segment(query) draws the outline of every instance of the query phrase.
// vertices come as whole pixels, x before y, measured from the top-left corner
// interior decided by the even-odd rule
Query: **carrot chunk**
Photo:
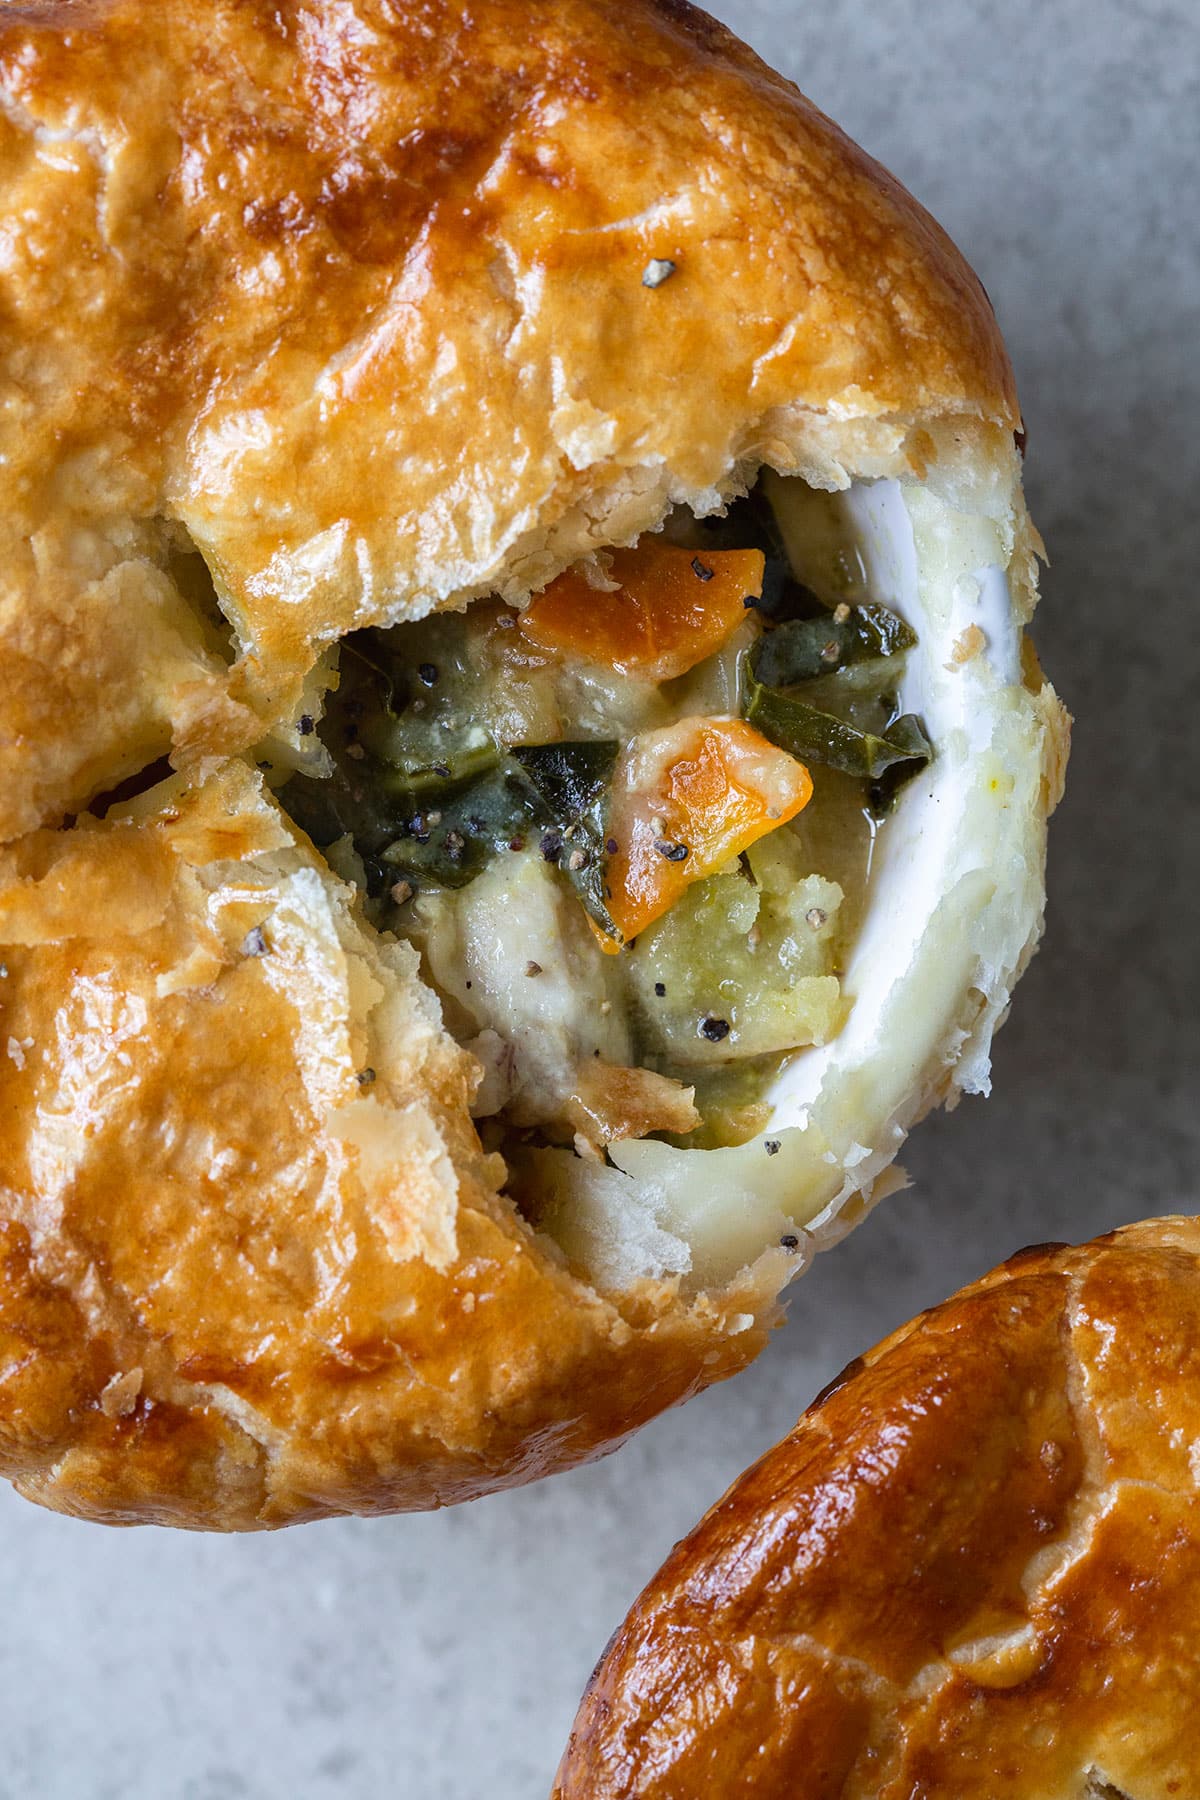
[[[543,649],[572,653],[640,679],[663,681],[683,674],[720,649],[744,615],[746,599],[762,594],[764,555],[756,550],[700,553],[650,539],[612,554],[610,578],[620,585],[611,593],[592,586],[578,569],[568,570],[535,596],[518,620],[524,636]]]
[[[606,873],[609,913],[623,939],[629,940],[668,910],[692,882],[709,875],[764,835],[796,816],[811,799],[812,783],[807,768],[740,719],[691,718],[634,740],[617,764],[613,780]],[[601,938],[606,950],[617,950],[614,940]]]

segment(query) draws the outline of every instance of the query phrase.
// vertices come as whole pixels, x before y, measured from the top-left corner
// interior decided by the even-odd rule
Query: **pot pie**
[[[266,5],[225,0],[65,0],[0,12],[6,483],[0,714],[3,1469],[34,1500],[95,1518],[237,1529],[454,1501],[572,1464],[753,1357],[780,1316],[781,1288],[903,1179],[893,1161],[910,1125],[933,1104],[987,1088],[989,1041],[1041,930],[1045,825],[1065,760],[1065,719],[1026,639],[1039,545],[1020,495],[1020,414],[987,297],[944,235],[895,183],[719,25],[680,3]]]
[[[1080,1246],[1035,1246],[908,1324],[848,1368],[675,1549],[610,1643],[584,1699],[554,1790],[555,1800],[792,1800],[994,1800],[1171,1800],[1198,1791],[1200,1755],[1193,1719],[1200,1686],[1195,1625],[1200,1597],[1200,1366],[1200,1222],[1178,1217],[1142,1222]]]

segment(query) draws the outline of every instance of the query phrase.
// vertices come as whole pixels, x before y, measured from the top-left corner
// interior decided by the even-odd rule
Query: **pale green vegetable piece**
[[[750,870],[717,874],[693,885],[664,918],[642,933],[626,965],[648,1051],[673,1064],[711,1064],[752,1057],[777,1056],[797,1047],[826,1042],[841,1025],[844,1007],[833,961],[841,888],[817,875],[798,875],[795,865],[803,850],[793,834],[779,831],[760,841],[749,854]]]

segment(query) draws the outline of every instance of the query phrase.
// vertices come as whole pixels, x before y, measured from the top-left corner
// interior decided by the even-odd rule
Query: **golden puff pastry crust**
[[[1198,1791],[1196,1616],[1200,1598],[1200,1223],[1173,1217],[1132,1226],[1080,1247],[1030,1249],[919,1318],[855,1363],[807,1410],[793,1432],[740,1479],[676,1550],[633,1608],[593,1676],[555,1785],[555,1800],[725,1800],[791,1800],[992,1800],[1000,1793],[1040,1800],[1166,1800]]]
[[[594,547],[632,541],[678,502],[712,512],[766,465],[831,488],[885,475],[976,498],[1001,524],[1017,613],[1031,608],[1033,536],[1020,501],[1013,380],[986,296],[946,237],[892,179],[721,27],[678,0],[312,1],[58,0],[0,9],[0,365],[5,496],[0,519],[0,1165],[4,1298],[0,1311],[0,1467],[33,1499],[89,1517],[235,1529],[459,1500],[596,1455],[659,1410],[748,1362],[779,1315],[776,1294],[808,1253],[769,1249],[745,1273],[705,1293],[650,1278],[601,1295],[521,1216],[468,1116],[480,1068],[448,1037],[410,949],[380,936],[268,794],[257,765],[294,742],[324,651],[347,632],[498,592],[516,602]],[[1030,807],[1029,892],[1040,892],[1041,831],[1055,780]],[[166,757],[176,773],[126,804],[120,786]],[[1057,713],[1027,733],[1035,771],[1053,760]],[[922,1069],[918,1110],[949,1086],[949,1059]],[[197,550],[211,573],[223,617],[203,598]]]
[[[63,0],[0,12],[0,169],[5,211],[2,445],[6,474],[0,638],[7,672],[0,704],[0,836],[50,823],[168,750],[181,765],[239,749],[298,708],[298,681],[323,646],[353,627],[399,620],[494,590],[525,594],[598,543],[628,540],[660,520],[668,500],[715,495],[743,465],[917,464],[932,453],[928,427],[955,414],[1010,435],[1018,422],[1011,375],[985,294],[942,233],[884,172],[718,25],[685,5],[584,0],[272,5],[263,0]],[[238,634],[231,672],[176,597],[171,571],[183,528],[206,557]],[[655,289],[642,284],[651,260],[674,261],[675,275]]]
[[[333,1512],[427,1507],[533,1477],[616,1441],[665,1405],[739,1366],[758,1350],[783,1265],[723,1297],[683,1303],[668,1283],[605,1300],[577,1281],[498,1193],[504,1164],[482,1154],[466,1109],[478,1071],[441,1028],[435,1003],[416,977],[416,953],[355,923],[345,890],[291,836],[257,776],[235,760],[200,790],[159,791],[144,813],[27,835],[0,862],[0,934],[4,950],[3,1151],[6,1184],[0,1466],[28,1496],[85,1516],[230,1528],[280,1524]]]

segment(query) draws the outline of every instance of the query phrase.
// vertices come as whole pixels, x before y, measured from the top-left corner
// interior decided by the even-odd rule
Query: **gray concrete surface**
[[[812,1393],[860,1347],[1025,1241],[1082,1236],[1141,1215],[1193,1206],[1200,1146],[1197,1088],[1197,738],[1200,457],[1196,119],[1200,116],[1196,21],[1190,8],[1141,0],[851,0],[821,9],[793,0],[728,0],[714,9],[803,87],[928,203],[981,271],[1008,335],[1030,425],[1029,490],[1053,557],[1039,633],[1043,654],[1079,719],[1070,792],[1054,837],[1049,937],[997,1048],[995,1097],[926,1124],[905,1157],[916,1183],[803,1282],[786,1329],[751,1373],[659,1422],[619,1455],[590,1470],[441,1516],[319,1526],[264,1541],[206,1541],[157,1532],[109,1533],[49,1517],[1,1493],[0,1800],[532,1800],[545,1793],[583,1681],[614,1624],[673,1541],[736,1473],[783,1432]]]

